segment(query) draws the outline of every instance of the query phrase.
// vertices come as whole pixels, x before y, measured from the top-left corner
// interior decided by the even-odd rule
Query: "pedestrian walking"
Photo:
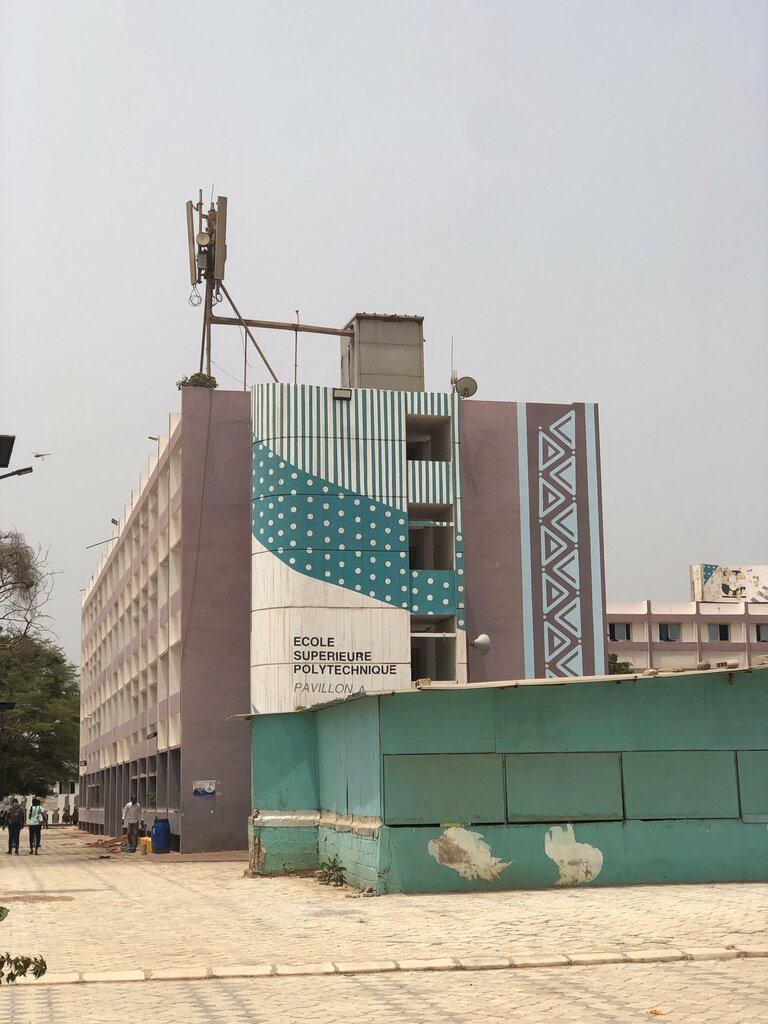
[[[19,854],[19,845],[21,830],[24,824],[24,811],[19,803],[17,798],[13,798],[9,809],[6,815],[6,822],[8,830],[8,854]]]
[[[123,823],[127,829],[127,844],[130,852],[135,852],[137,847],[138,839],[139,823],[142,818],[142,807],[138,804],[135,793],[126,805],[123,812]]]
[[[45,815],[39,799],[35,797],[32,802],[29,812],[29,829],[30,855],[37,855],[40,847],[40,842],[41,830]]]

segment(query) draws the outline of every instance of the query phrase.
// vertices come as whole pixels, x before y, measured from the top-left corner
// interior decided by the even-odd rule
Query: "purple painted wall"
[[[486,656],[480,656],[470,647],[468,651],[469,682],[522,678],[525,672],[522,632],[522,572],[521,567],[517,406],[511,403],[464,401],[461,408],[461,453],[467,620],[467,638],[471,639],[483,632],[492,636],[492,648]]]
[[[531,677],[589,675],[605,671],[604,579],[598,430],[596,408],[582,404],[552,405],[466,401],[462,405],[462,471],[468,638],[487,632],[493,641],[490,653],[483,658],[469,649],[469,671],[471,682]]]
[[[250,811],[250,730],[243,720],[226,721],[227,716],[248,711],[250,704],[250,394],[187,387],[182,390],[182,569],[181,766],[182,852],[247,848],[247,818]],[[216,798],[193,797],[192,782],[216,779]]]

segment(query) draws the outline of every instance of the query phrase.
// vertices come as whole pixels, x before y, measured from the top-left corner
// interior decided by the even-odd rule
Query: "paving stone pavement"
[[[51,973],[154,970],[239,964],[314,964],[331,961],[403,961],[442,958],[507,957],[538,951],[543,954],[621,952],[640,957],[642,950],[677,950],[697,947],[768,946],[768,885],[657,886],[607,889],[588,888],[526,892],[416,895],[347,899],[343,891],[325,888],[306,878],[251,879],[243,877],[244,863],[189,863],[154,857],[119,855],[103,861],[80,832],[48,830],[43,837],[42,855],[37,858],[0,856],[0,895],[12,912],[2,926],[2,948],[45,955]],[[744,970],[768,970],[766,959]],[[590,970],[601,966],[593,959]]]
[[[144,1018],[158,1024],[266,1024],[285,1021],[291,1024],[332,1024],[350,1020],[373,1024],[485,1024],[545,1021],[549,1024],[628,1024],[658,1019],[673,1024],[765,1024],[768,1014],[768,960],[733,960],[724,962],[576,967],[522,971],[498,971],[271,978],[243,981],[213,980],[185,983],[149,982],[142,986],[115,984],[10,988],[2,993],[4,1024],[132,1024]]]

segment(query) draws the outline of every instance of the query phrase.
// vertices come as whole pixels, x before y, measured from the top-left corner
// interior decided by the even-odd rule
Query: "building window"
[[[730,639],[730,624],[726,623],[708,623],[708,640],[711,642],[728,642]]]
[[[625,623],[613,622],[609,624],[609,639],[612,641],[627,641],[631,639],[631,627],[630,623]]]
[[[756,638],[757,642],[768,642],[768,623],[760,623],[756,625]]]
[[[680,641],[681,631],[681,627],[679,623],[659,623],[659,640],[666,642],[676,642]]]
[[[455,632],[432,632],[412,620],[412,628],[417,631],[411,633],[411,676],[413,680],[428,678],[434,681],[455,682],[457,674],[456,667],[456,647]],[[429,625],[437,630],[453,630],[453,625],[448,619]]]
[[[406,457],[408,461],[451,461],[451,451],[452,445],[450,417],[418,415],[406,415]]]

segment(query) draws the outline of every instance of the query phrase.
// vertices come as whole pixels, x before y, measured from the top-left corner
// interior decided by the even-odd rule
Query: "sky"
[[[46,549],[56,575],[50,625],[69,656],[79,662],[79,601],[101,552],[85,546],[109,537],[160,433],[180,401],[174,382],[197,367],[201,314],[190,306],[183,204],[201,189],[229,197],[227,287],[244,316],[273,319],[341,326],[356,310],[425,315],[427,389],[448,389],[452,336],[458,372],[478,379],[478,400],[599,403],[608,600],[689,600],[689,563],[766,563],[765,342],[768,325],[768,6],[761,0],[401,0],[85,2],[0,5],[0,232],[4,253],[0,301],[0,432],[18,435],[12,469],[31,463],[31,452],[50,452],[32,474],[0,482],[0,521]],[[336,384],[339,341],[305,334],[300,340],[300,381]],[[242,387],[242,340],[237,328],[214,328],[214,371],[222,387]],[[293,334],[257,332],[281,379],[292,378]],[[253,357],[248,380],[266,380],[266,372]]]

